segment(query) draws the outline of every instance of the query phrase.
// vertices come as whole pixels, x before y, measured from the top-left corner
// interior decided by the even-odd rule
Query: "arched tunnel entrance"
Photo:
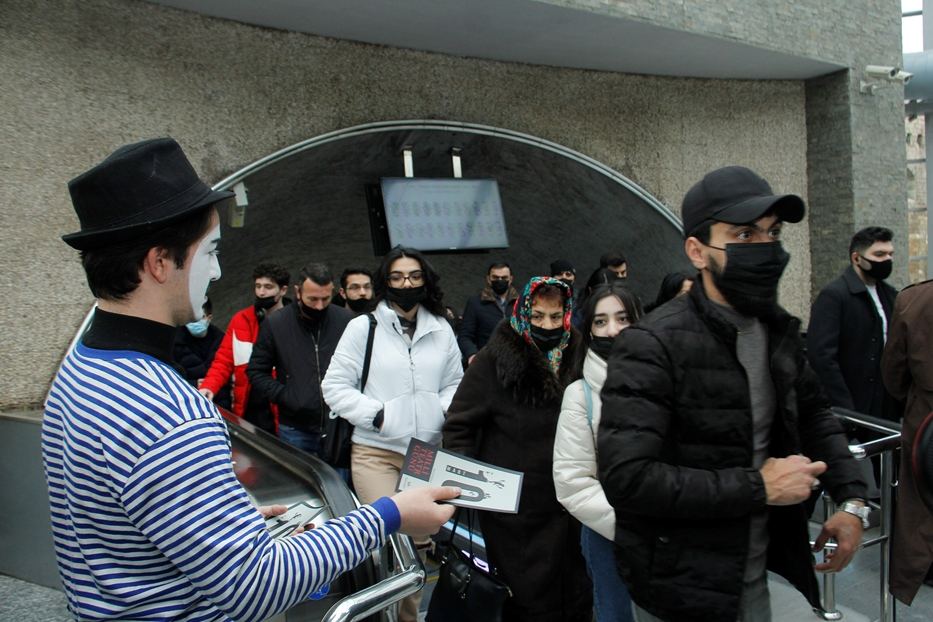
[[[566,147],[520,133],[485,126],[439,121],[403,121],[375,123],[344,129],[299,143],[263,158],[219,182],[215,187],[229,189],[243,182],[249,194],[242,228],[231,227],[226,217],[222,229],[222,279],[210,286],[216,323],[224,327],[232,314],[251,300],[251,271],[259,261],[273,261],[286,266],[295,276],[302,265],[314,261],[325,262],[337,274],[347,266],[375,267],[386,247],[372,227],[366,189],[378,186],[381,177],[404,177],[403,148],[411,147],[415,177],[452,178],[451,148],[460,148],[464,178],[494,178],[498,183],[509,242],[507,249],[434,253],[429,259],[441,276],[446,303],[461,310],[467,298],[481,288],[487,265],[496,259],[510,262],[517,282],[547,272],[550,261],[561,257],[576,265],[579,279],[585,280],[604,251],[621,248],[629,259],[631,287],[647,302],[654,298],[656,287],[666,272],[685,269],[679,219],[665,206],[628,179],[604,165]]]

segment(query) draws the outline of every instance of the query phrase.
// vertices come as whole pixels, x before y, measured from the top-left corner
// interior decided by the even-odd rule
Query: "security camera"
[[[901,82],[902,84],[906,84],[910,81],[913,76],[913,74],[907,71],[899,70],[893,79],[898,82]]]
[[[880,79],[891,80],[895,79],[901,68],[891,66],[867,65],[865,68],[865,72],[867,76]]]

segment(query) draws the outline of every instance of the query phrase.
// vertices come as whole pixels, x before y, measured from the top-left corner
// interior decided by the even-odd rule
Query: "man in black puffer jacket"
[[[279,417],[278,434],[282,440],[308,453],[317,454],[320,449],[320,436],[328,411],[323,399],[320,384],[325,375],[336,346],[353,315],[350,311],[330,303],[333,296],[334,280],[329,268],[319,263],[313,263],[302,269],[299,284],[295,286],[296,304],[286,307],[264,321],[247,367],[247,374],[254,389],[278,406]]]
[[[710,173],[687,193],[682,208],[688,257],[700,273],[691,292],[663,305],[620,335],[610,358],[598,441],[600,479],[617,516],[616,538],[618,567],[631,592],[640,621],[770,621],[766,567],[785,576],[816,606],[819,596],[808,540],[807,517],[802,504],[820,479],[840,505],[817,540],[820,548],[830,536],[839,543],[831,559],[815,568],[835,572],[851,561],[863,531],[865,484],[847,448],[846,438],[805,358],[798,335],[800,323],[777,305],[777,284],[789,258],[779,242],[783,222],[799,222],[804,216],[803,200],[793,195],[775,196],[766,181],[743,167],[728,167]]]

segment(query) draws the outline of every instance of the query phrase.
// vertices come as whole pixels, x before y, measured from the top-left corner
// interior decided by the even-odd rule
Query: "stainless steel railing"
[[[861,542],[860,549],[878,546],[880,550],[880,570],[879,574],[880,614],[879,622],[893,622],[895,603],[888,589],[890,565],[889,553],[893,511],[893,489],[897,485],[894,467],[894,453],[901,447],[901,426],[893,422],[882,420],[842,408],[833,408],[834,415],[861,428],[884,434],[880,438],[848,447],[856,460],[867,460],[876,455],[881,455],[879,477],[880,507],[879,536]],[[835,573],[824,573],[823,578],[822,609],[815,612],[825,620],[840,620],[844,615],[836,608],[835,595]],[[824,521],[836,511],[836,503],[824,492],[823,497]],[[823,557],[836,546],[831,542],[824,550]]]
[[[425,571],[410,537],[394,533],[390,538],[389,544],[394,556],[399,572],[371,586],[343,598],[332,607],[323,618],[321,622],[355,622],[389,607],[403,598],[420,590],[425,582]]]

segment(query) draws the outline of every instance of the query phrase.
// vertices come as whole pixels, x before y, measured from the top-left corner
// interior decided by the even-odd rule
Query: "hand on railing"
[[[838,511],[825,522],[822,529],[813,546],[813,552],[821,551],[829,539],[833,538],[836,542],[836,546],[827,550],[826,555],[827,561],[815,565],[814,570],[821,572],[838,572],[847,566],[861,545],[863,530],[861,521],[858,517],[846,512]]]

